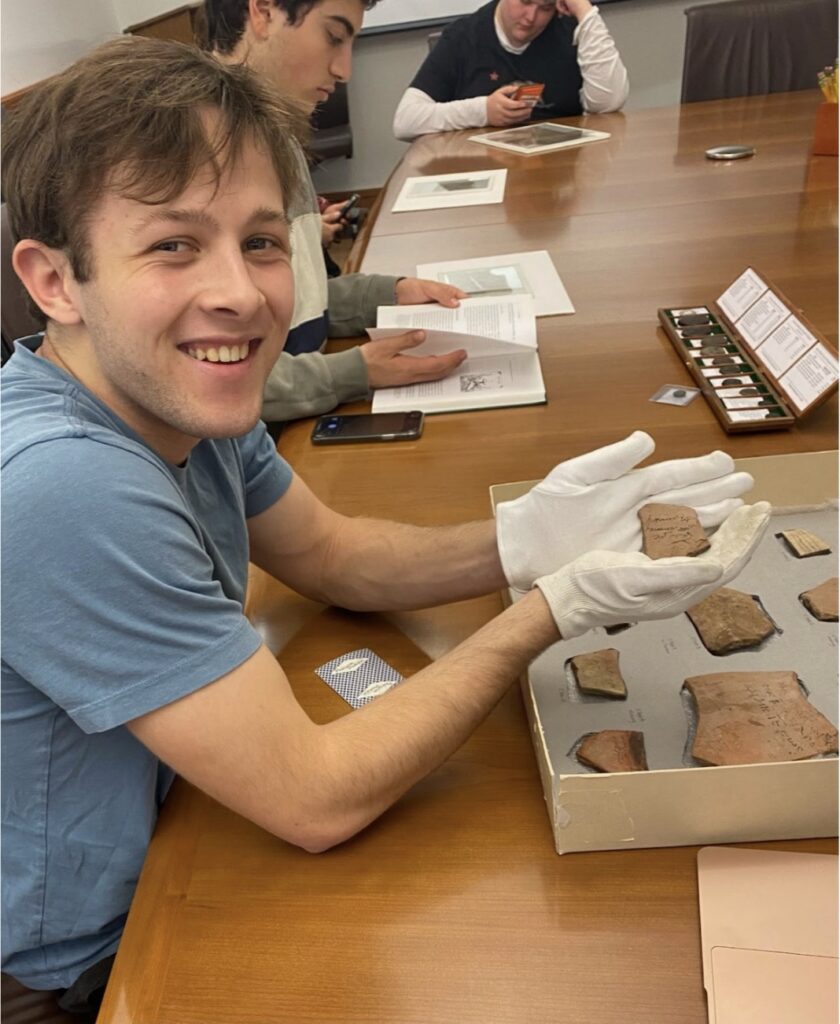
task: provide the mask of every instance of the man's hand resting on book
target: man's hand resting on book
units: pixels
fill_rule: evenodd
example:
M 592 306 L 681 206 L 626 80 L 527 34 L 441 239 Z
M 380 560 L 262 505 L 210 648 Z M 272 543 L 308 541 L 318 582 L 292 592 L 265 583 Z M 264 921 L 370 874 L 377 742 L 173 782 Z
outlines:
M 543 594 L 562 637 L 568 640 L 598 626 L 607 626 L 629 621 L 666 618 L 676 615 L 697 604 L 737 575 L 752 555 L 769 522 L 770 506 L 765 501 L 752 505 L 739 507 L 722 523 L 712 538 L 709 550 L 695 558 L 674 557 L 652 560 L 641 552 L 621 553 L 606 551 L 592 551 L 578 558 L 555 573 L 537 579 L 535 585 Z
M 398 280 L 395 289 L 396 305 L 410 305 L 434 302 L 450 308 L 458 307 L 460 300 L 468 297 L 468 293 L 454 286 L 434 280 L 406 277 Z
M 414 356 L 405 354 L 405 350 L 421 344 L 425 338 L 425 331 L 410 331 L 398 336 L 371 341 L 359 347 L 367 367 L 370 388 L 395 387 L 436 380 L 447 375 L 463 362 L 467 354 L 463 348 L 440 356 Z
M 739 496 L 751 488 L 753 481 L 748 473 L 735 473 L 732 458 L 719 450 L 703 457 L 662 462 L 640 469 L 634 468 L 654 451 L 654 440 L 639 430 L 623 440 L 558 464 L 542 482 L 518 499 L 500 504 L 496 509 L 498 550 L 505 575 L 511 587 L 527 591 L 538 577 L 549 575 L 588 551 L 639 552 L 641 548 L 641 528 L 637 510 L 644 504 L 655 502 L 694 507 L 704 528 L 714 528 L 743 503 Z

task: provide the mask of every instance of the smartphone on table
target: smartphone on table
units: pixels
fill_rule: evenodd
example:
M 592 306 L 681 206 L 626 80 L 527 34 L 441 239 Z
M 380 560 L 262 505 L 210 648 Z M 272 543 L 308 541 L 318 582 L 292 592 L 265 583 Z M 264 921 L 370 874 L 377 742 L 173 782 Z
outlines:
M 367 442 L 409 440 L 419 438 L 423 430 L 424 413 L 415 410 L 407 412 L 342 415 L 326 415 L 319 418 L 316 422 L 311 435 L 311 442 L 316 445 Z

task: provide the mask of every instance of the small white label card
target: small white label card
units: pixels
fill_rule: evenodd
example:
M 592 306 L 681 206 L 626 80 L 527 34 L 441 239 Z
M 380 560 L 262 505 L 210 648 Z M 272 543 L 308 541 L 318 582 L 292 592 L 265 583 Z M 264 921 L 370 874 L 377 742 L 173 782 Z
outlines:
M 767 290 L 767 286 L 764 282 L 752 268 L 748 268 L 717 300 L 718 304 L 732 321 L 736 320 Z
M 403 681 L 404 677 L 370 649 L 357 649 L 328 662 L 315 669 L 316 674 L 341 697 L 354 708 L 361 707 Z
M 765 364 L 777 378 L 791 367 L 818 339 L 794 316 L 790 316 L 766 339 L 761 348 L 761 358 Z
M 735 326 L 754 350 L 758 348 L 767 336 L 789 317 L 790 311 L 786 305 L 772 292 L 768 290 L 762 297 L 758 299 L 742 317 L 736 321 Z
M 836 357 L 823 344 L 817 343 L 779 380 L 780 384 L 800 411 L 807 408 L 838 380 L 838 363 Z

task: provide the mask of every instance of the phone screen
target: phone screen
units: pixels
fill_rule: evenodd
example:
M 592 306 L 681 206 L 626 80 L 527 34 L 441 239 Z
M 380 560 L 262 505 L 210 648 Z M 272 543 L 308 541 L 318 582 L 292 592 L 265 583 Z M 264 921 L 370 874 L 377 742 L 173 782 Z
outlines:
M 417 438 L 422 433 L 423 414 L 417 411 L 407 412 L 349 415 L 331 415 L 321 417 L 316 423 L 312 433 L 312 441 L 317 444 L 336 443 L 347 443 L 355 441 L 397 440 Z

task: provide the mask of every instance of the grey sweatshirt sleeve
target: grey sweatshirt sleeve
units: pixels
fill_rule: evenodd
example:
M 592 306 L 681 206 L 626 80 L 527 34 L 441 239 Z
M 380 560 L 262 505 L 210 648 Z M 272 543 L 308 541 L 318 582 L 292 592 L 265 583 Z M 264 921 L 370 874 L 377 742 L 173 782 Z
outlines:
M 294 355 L 283 353 L 273 367 L 264 391 L 262 417 L 269 422 L 287 421 L 329 412 L 341 403 L 365 399 L 368 394 L 368 382 L 366 366 L 358 346 L 342 352 L 329 354 L 309 353 Z
M 328 279 L 328 301 L 329 337 L 350 337 L 363 334 L 367 326 L 375 326 L 377 305 L 395 305 L 395 287 L 399 278 L 385 275 L 351 274 Z

